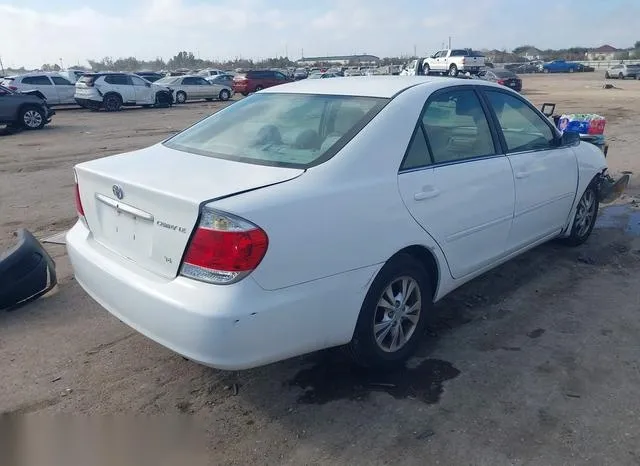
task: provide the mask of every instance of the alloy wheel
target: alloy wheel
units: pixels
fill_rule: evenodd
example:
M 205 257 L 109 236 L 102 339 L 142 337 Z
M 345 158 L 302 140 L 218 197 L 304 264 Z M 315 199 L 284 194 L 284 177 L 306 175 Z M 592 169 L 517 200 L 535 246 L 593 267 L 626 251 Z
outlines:
M 25 125 L 29 128 L 37 128 L 41 126 L 43 119 L 41 113 L 35 110 L 29 110 L 24 113 L 23 120 Z
M 584 236 L 589 230 L 595 218 L 596 204 L 596 197 L 595 192 L 591 189 L 587 189 L 579 202 L 576 213 L 575 222 L 576 232 L 578 237 Z
M 416 280 L 407 276 L 403 276 L 392 281 L 385 289 L 379 299 L 374 314 L 373 328 L 375 341 L 381 350 L 388 353 L 396 352 L 405 346 L 414 334 L 418 324 L 422 307 L 422 302 L 420 288 Z

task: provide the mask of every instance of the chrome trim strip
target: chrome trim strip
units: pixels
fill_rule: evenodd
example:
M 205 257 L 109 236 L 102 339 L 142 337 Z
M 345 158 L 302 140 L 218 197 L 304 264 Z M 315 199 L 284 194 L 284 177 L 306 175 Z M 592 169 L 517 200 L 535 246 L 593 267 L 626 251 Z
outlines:
M 116 209 L 116 211 L 128 214 L 136 218 L 147 221 L 151 222 L 155 221 L 153 215 L 144 211 L 129 205 L 120 202 L 111 198 L 98 193 L 96 193 L 95 196 L 97 200 L 107 205 Z

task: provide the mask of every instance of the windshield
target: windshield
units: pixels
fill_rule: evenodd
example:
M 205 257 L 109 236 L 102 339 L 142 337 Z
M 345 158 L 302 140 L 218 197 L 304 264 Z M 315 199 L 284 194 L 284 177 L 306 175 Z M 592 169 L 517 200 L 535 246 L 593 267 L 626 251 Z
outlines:
M 205 119 L 175 136 L 164 143 L 167 147 L 196 154 L 256 164 L 300 168 L 306 168 L 326 161 L 358 133 L 387 103 L 388 99 L 366 97 L 265 93 L 248 97 Z

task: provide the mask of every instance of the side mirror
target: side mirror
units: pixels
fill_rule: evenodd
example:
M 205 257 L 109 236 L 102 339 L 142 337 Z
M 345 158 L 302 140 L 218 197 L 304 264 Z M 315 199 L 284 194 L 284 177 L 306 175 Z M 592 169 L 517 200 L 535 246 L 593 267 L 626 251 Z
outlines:
M 151 87 L 151 83 L 147 82 L 145 83 L 146 87 Z
M 579 144 L 581 140 L 580 135 L 579 133 L 571 131 L 569 132 L 565 131 L 562 135 L 560 139 L 560 146 L 573 146 Z

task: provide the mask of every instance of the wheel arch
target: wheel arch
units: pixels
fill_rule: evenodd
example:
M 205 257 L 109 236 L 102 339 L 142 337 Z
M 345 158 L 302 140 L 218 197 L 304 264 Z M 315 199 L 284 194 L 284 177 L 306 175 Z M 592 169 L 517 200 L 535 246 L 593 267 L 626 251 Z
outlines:
M 17 106 L 15 116 L 14 114 L 15 122 L 19 120 L 22 112 L 27 108 L 36 108 L 44 113 L 45 113 L 44 110 L 43 105 L 39 104 L 35 102 L 24 102 Z
M 606 172 L 606 168 L 604 168 L 587 178 L 583 179 L 585 181 L 579 183 L 579 186 L 566 224 L 560 235 L 561 238 L 565 238 L 570 235 L 576 214 L 578 205 L 585 191 L 595 183 L 598 188 L 601 180 Z M 597 188 L 597 194 L 599 191 Z
M 421 263 L 429 275 L 432 294 L 431 298 L 433 301 L 438 294 L 438 288 L 440 284 L 441 272 L 439 263 L 433 252 L 425 246 L 416 244 L 403 248 L 393 255 L 387 262 L 396 256 L 404 254 L 412 257 Z
M 115 96 L 120 99 L 121 102 L 125 102 L 124 101 L 121 95 L 121 94 L 116 91 L 108 91 L 102 96 L 103 98 L 103 103 L 106 98 L 111 96 Z

